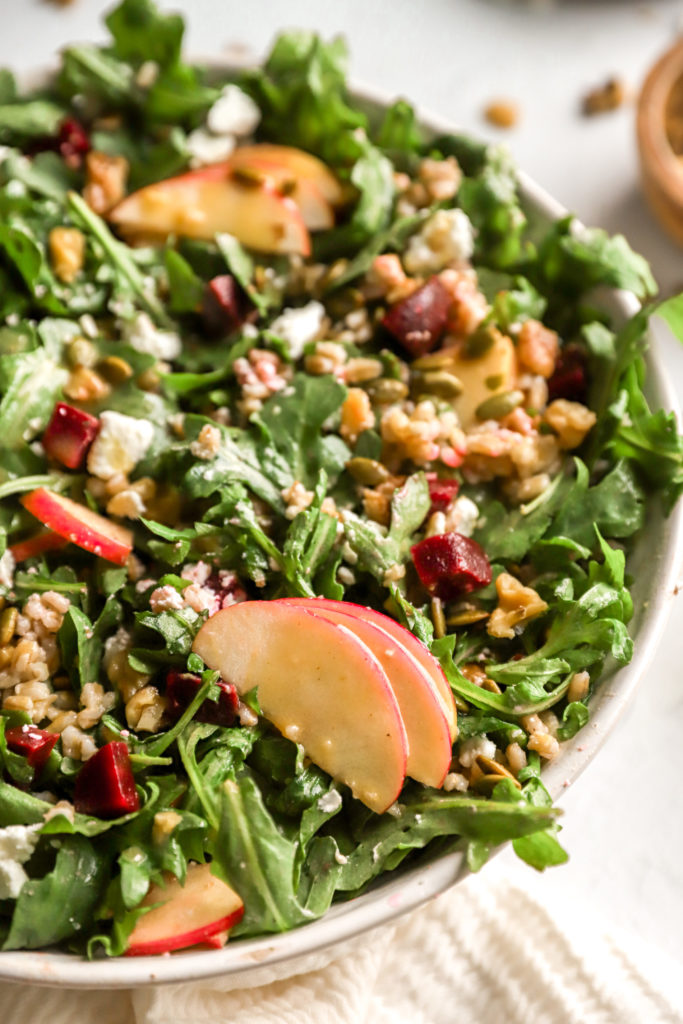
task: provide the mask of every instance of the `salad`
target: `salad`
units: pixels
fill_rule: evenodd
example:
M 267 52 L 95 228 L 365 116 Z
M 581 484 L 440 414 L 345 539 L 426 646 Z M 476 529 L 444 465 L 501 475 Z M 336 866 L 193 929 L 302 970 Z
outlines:
M 598 304 L 597 286 L 628 289 L 646 301 L 657 291 L 648 266 L 621 237 L 576 227 L 571 216 L 540 228 L 526 214 L 507 153 L 460 135 L 427 138 L 404 100 L 372 119 L 346 91 L 344 44 L 297 31 L 279 36 L 264 66 L 237 75 L 186 63 L 181 54 L 183 21 L 143 0 L 125 0 L 108 15 L 109 43 L 68 47 L 50 84 L 22 95 L 6 70 L 0 81 L 0 949 L 63 947 L 83 955 L 149 954 L 286 930 L 307 923 L 401 866 L 460 849 L 473 871 L 504 841 L 537 870 L 567 860 L 541 769 L 589 719 L 590 697 L 606 662 L 624 664 L 632 657 L 627 551 L 653 501 L 670 511 L 683 488 L 683 446 L 671 414 L 649 408 L 642 390 L 649 305 L 618 330 Z M 658 311 L 680 327 L 680 302 L 670 299 Z

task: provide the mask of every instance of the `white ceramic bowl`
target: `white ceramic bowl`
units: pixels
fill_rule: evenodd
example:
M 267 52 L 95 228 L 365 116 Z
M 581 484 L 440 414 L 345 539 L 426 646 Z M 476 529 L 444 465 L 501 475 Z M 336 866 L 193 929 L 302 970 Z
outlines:
M 422 905 L 463 878 L 466 873 L 461 853 L 452 854 L 383 877 L 363 896 L 334 906 L 322 919 L 283 934 L 236 941 L 217 951 L 189 951 L 160 956 L 88 961 L 57 951 L 0 952 L 0 979 L 53 986 L 81 988 L 115 988 L 197 980 L 219 975 L 232 975 L 231 982 L 254 987 L 288 975 L 318 969 L 352 945 L 353 938 Z M 591 701 L 591 719 L 588 725 L 563 746 L 560 756 L 546 768 L 542 778 L 556 800 L 589 764 L 614 726 L 654 654 L 667 619 L 683 559 L 683 502 L 666 520 L 657 507 L 650 508 L 648 518 L 628 563 L 635 580 L 632 592 L 636 612 L 629 628 L 636 644 L 632 663 L 616 671 L 607 671 Z M 522 172 L 518 175 L 524 202 L 529 212 L 549 222 L 565 215 L 567 210 Z M 647 396 L 651 404 L 678 412 L 674 392 L 655 351 L 647 355 Z M 640 306 L 631 293 L 612 291 L 601 292 L 601 298 L 617 324 L 629 318 Z M 357 87 L 354 92 L 371 114 L 379 112 L 391 102 L 370 89 Z M 424 130 L 437 135 L 458 130 L 453 124 L 423 112 L 419 119 Z M 486 884 L 486 868 L 482 869 L 481 884 Z M 229 72 L 234 66 L 217 65 Z

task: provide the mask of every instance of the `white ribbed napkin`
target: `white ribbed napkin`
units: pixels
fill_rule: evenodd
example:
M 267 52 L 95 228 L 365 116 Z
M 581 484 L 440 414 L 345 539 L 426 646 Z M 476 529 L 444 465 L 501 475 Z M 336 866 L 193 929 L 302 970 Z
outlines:
M 585 907 L 547 896 L 542 878 L 494 860 L 480 875 L 471 877 L 425 907 L 357 939 L 351 952 L 312 972 L 296 975 L 296 966 L 284 965 L 270 972 L 271 981 L 263 984 L 230 978 L 117 992 L 73 992 L 0 984 L 0 1021 L 4 1024 L 321 1024 L 488 1024 L 668 1024 L 683 1024 L 683 984 L 680 967 L 665 951 L 649 949 L 635 937 L 608 929 Z

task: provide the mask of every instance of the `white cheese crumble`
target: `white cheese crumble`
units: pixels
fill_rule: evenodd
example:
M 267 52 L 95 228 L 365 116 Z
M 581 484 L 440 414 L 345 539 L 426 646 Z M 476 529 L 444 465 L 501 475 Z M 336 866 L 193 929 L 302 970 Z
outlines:
M 300 308 L 286 307 L 270 326 L 269 330 L 283 341 L 292 360 L 298 360 L 303 354 L 306 344 L 316 339 L 321 330 L 325 317 L 325 307 L 319 302 L 314 300 Z
M 453 530 L 466 537 L 471 537 L 477 523 L 479 512 L 477 505 L 469 498 L 463 495 L 457 498 L 448 513 L 448 529 Z
M 340 793 L 336 790 L 330 790 L 329 792 L 324 794 L 318 799 L 317 804 L 318 809 L 324 813 L 334 813 L 342 806 L 342 798 Z
M 230 135 L 215 135 L 203 128 L 197 128 L 188 135 L 186 142 L 186 147 L 191 159 L 190 163 L 192 168 L 197 168 L 221 162 L 229 157 L 235 147 L 235 138 Z
M 184 607 L 185 602 L 181 594 L 172 585 L 165 585 L 155 589 L 151 594 L 149 599 L 151 610 L 156 613 L 168 610 L 178 610 Z
M 157 328 L 147 313 L 140 312 L 124 328 L 125 339 L 130 346 L 140 353 L 151 355 L 160 360 L 172 360 L 178 357 L 182 350 L 182 343 L 178 334 L 172 331 L 161 330 Z
M 101 428 L 88 453 L 87 464 L 89 473 L 106 481 L 119 473 L 128 474 L 148 450 L 154 435 L 154 429 L 151 423 L 145 420 L 135 418 L 110 410 L 101 413 L 100 418 Z
M 260 111 L 253 99 L 237 86 L 232 83 L 223 88 L 221 94 L 209 110 L 207 117 L 207 125 L 210 131 L 217 135 L 229 135 L 244 136 L 253 133 L 260 121 Z
M 496 750 L 495 743 L 483 736 L 476 736 L 464 741 L 460 746 L 458 754 L 458 759 L 463 767 L 471 767 L 476 757 L 481 755 L 493 760 Z
M 7 548 L 0 558 L 0 585 L 10 589 L 12 588 L 14 581 L 15 560 L 10 550 Z
M 439 210 L 425 222 L 419 232 L 410 237 L 403 261 L 405 268 L 410 274 L 424 274 L 437 272 L 453 262 L 465 262 L 471 258 L 474 250 L 474 230 L 468 216 L 460 209 Z
M 0 829 L 0 899 L 16 899 L 28 877 L 22 865 L 31 857 L 38 840 L 38 833 L 42 825 L 37 824 L 28 826 L 18 825 L 11 825 Z

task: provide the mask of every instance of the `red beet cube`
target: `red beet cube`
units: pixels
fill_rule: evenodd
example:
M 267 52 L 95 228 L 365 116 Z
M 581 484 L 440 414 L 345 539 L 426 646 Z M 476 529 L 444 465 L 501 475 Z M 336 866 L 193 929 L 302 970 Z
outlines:
M 395 337 L 411 356 L 418 357 L 430 351 L 434 348 L 446 329 L 452 299 L 438 277 L 432 277 L 428 282 L 409 296 L 391 306 L 382 321 L 383 326 Z
M 69 167 L 79 167 L 83 157 L 91 148 L 90 138 L 84 126 L 74 118 L 68 116 L 60 123 L 56 148 Z
M 548 382 L 548 393 L 550 401 L 560 398 L 575 401 L 584 402 L 587 394 L 587 376 L 585 351 L 580 345 L 570 344 L 561 350 L 553 373 Z
M 427 538 L 412 547 L 411 551 L 416 570 L 422 583 L 432 595 L 447 600 L 457 598 L 489 584 L 492 578 L 490 563 L 484 551 L 477 542 L 456 532 L 451 532 Z
M 139 810 L 140 803 L 136 788 L 127 746 L 124 742 L 115 741 L 107 744 L 98 750 L 82 767 L 76 779 L 74 794 L 74 806 L 78 812 L 106 819 L 116 818 Z
M 427 474 L 427 480 L 429 488 L 429 493 L 431 501 L 430 515 L 438 511 L 445 511 L 457 495 L 460 486 L 458 481 L 452 478 L 438 479 L 435 474 Z
M 98 418 L 65 403 L 59 401 L 55 406 L 52 416 L 42 437 L 42 443 L 47 456 L 61 463 L 68 468 L 77 469 L 83 465 L 89 448 L 98 433 L 100 425 Z
M 234 686 L 219 679 L 218 684 L 220 691 L 218 701 L 207 699 L 201 704 L 195 716 L 195 721 L 229 727 L 234 723 L 238 704 L 238 696 Z M 173 671 L 168 674 L 166 683 L 167 711 L 172 718 L 179 718 L 194 698 L 201 685 L 201 678 L 198 674 Z
M 5 732 L 5 737 L 9 750 L 27 758 L 28 763 L 34 770 L 37 777 L 47 761 L 59 737 L 57 733 L 50 733 L 35 726 L 27 725 L 8 728 Z
M 202 314 L 205 325 L 211 334 L 218 335 L 225 335 L 233 333 L 246 321 L 249 310 L 249 305 L 243 292 L 233 276 L 229 274 L 217 276 L 210 280 L 206 286 L 202 304 Z

